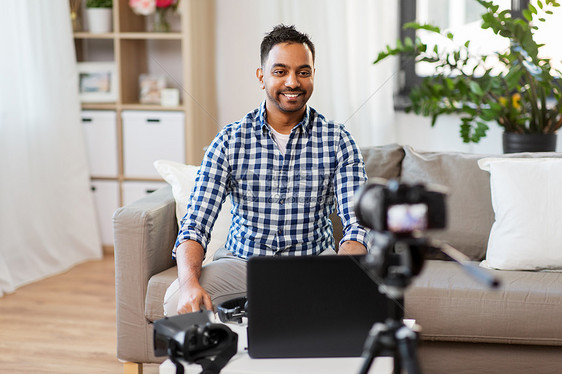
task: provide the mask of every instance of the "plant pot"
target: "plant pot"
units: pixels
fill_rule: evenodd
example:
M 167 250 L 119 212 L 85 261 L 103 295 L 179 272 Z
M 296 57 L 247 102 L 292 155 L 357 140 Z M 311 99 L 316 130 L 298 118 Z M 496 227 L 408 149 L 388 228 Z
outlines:
M 504 132 L 503 137 L 503 147 L 504 153 L 534 152 L 555 152 L 557 144 L 557 134 L 524 134 Z
M 86 9 L 88 24 L 88 28 L 90 33 L 98 34 L 103 33 L 108 33 L 112 31 L 112 8 L 89 8 Z

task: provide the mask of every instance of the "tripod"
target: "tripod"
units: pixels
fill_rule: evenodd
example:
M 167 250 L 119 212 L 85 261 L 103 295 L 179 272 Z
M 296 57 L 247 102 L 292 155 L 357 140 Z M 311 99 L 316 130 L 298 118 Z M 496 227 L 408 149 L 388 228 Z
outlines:
M 382 240 L 382 246 L 376 246 L 370 250 L 372 254 L 366 257 L 364 264 L 368 271 L 375 277 L 381 279 L 380 291 L 389 297 L 389 318 L 383 323 L 374 323 L 365 342 L 363 354 L 364 360 L 359 374 L 367 374 L 375 358 L 384 353 L 391 352 L 393 357 L 395 374 L 401 373 L 403 367 L 410 374 L 417 374 L 421 372 L 417 355 L 418 332 L 406 326 L 403 321 L 404 292 L 414 276 L 420 273 L 423 266 L 423 255 L 426 245 L 426 240 L 408 237 L 398 241 L 394 236 L 386 236 L 387 240 Z M 390 252 L 394 248 L 394 253 Z
M 394 374 L 400 374 L 404 368 L 408 374 L 416 374 L 421 373 L 417 352 L 417 346 L 419 335 L 419 327 L 409 328 L 403 322 L 404 292 L 414 278 L 420 273 L 423 267 L 425 254 L 428 250 L 441 251 L 463 267 L 465 271 L 482 283 L 491 288 L 499 286 L 499 281 L 488 273 L 472 264 L 466 256 L 449 245 L 432 245 L 426 238 L 402 237 L 396 237 L 391 234 L 386 234 L 371 250 L 370 254 L 364 259 L 364 265 L 374 278 L 380 280 L 380 291 L 388 296 L 391 301 L 389 305 L 389 318 L 383 323 L 374 323 L 365 342 L 363 354 L 364 360 L 359 374 L 367 374 L 374 359 L 383 353 L 391 351 L 394 362 Z

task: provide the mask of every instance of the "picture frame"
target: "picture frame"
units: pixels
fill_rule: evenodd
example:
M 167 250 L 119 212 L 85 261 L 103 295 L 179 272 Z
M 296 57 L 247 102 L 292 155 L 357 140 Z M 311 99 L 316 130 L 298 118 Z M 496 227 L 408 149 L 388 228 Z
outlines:
M 79 94 L 80 101 L 84 103 L 89 102 L 104 103 L 117 101 L 118 85 L 116 66 L 115 62 L 77 62 Z
M 163 75 L 141 74 L 139 77 L 139 102 L 142 104 L 161 104 L 162 90 L 166 89 L 166 77 Z

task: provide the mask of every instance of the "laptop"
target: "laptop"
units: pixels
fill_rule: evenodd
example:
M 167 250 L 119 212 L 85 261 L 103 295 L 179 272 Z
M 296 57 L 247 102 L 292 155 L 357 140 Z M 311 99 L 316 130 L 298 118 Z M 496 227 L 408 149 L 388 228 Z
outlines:
M 364 256 L 314 256 L 274 257 L 254 256 L 248 261 L 247 274 L 248 320 L 248 354 L 253 358 L 358 357 L 362 354 L 365 341 L 373 324 L 377 322 L 384 322 L 388 316 L 389 303 L 393 302 L 379 292 L 378 285 L 366 272 L 362 263 Z

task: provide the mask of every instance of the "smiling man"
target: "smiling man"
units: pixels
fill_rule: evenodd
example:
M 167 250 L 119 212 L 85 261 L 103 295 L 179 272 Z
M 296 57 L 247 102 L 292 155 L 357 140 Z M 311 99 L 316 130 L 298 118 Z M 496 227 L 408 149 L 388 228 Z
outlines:
M 366 231 L 358 223 L 353 211 L 353 194 L 367 179 L 361 155 L 352 137 L 342 125 L 327 120 L 307 103 L 313 92 L 315 52 L 314 46 L 307 35 L 299 32 L 292 26 L 279 25 L 266 35 L 261 44 L 261 66 L 255 73 L 266 96 L 265 101 L 256 109 L 237 122 L 225 126 L 209 146 L 199 171 L 186 214 L 183 219 L 174 250 L 178 268 L 178 279 L 168 290 L 164 306 L 167 316 L 195 311 L 203 308 L 210 309 L 224 301 L 246 295 L 246 262 L 249 257 L 259 255 L 273 256 L 335 254 L 335 244 L 329 216 L 336 206 L 344 228 L 343 238 L 340 244 L 338 254 L 366 254 Z M 213 225 L 225 198 L 231 198 L 233 218 L 225 246 L 216 253 L 212 262 L 201 267 Z

